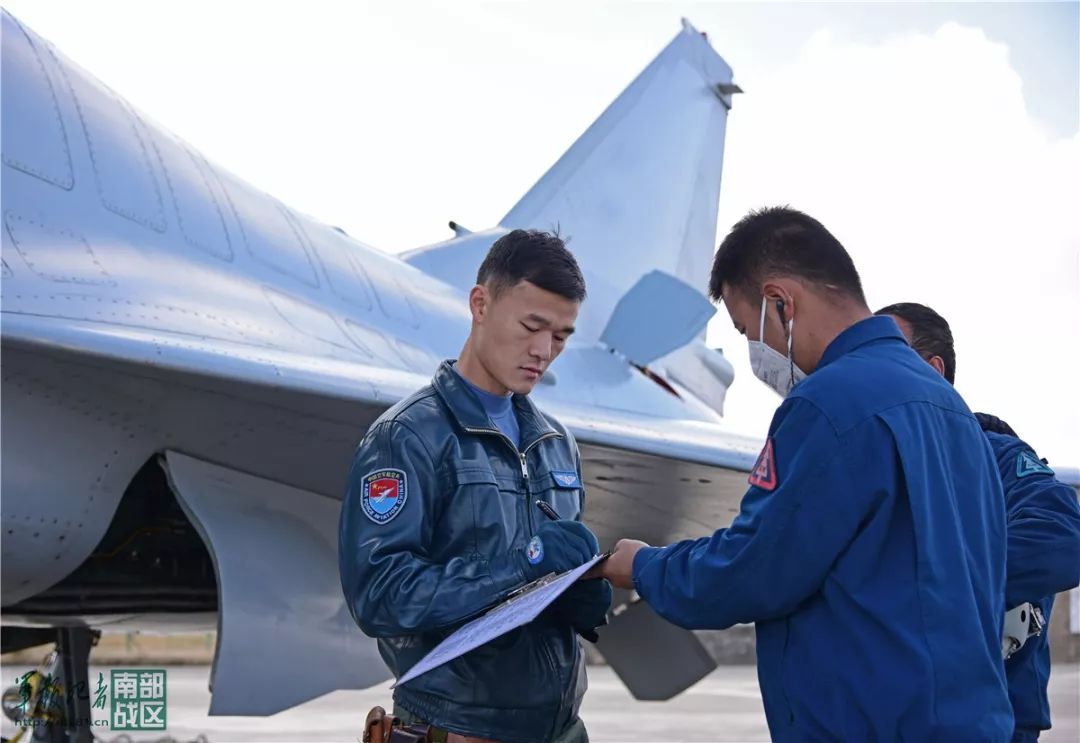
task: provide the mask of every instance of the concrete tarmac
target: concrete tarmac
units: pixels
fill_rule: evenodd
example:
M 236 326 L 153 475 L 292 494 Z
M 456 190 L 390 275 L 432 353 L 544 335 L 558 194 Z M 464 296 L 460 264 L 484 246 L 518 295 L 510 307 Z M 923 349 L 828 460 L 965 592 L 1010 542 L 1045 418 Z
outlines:
M 608 667 L 590 667 L 590 686 L 582 710 L 593 743 L 694 743 L 702 741 L 769 741 L 754 668 L 750 666 L 724 666 L 675 699 L 663 703 L 635 702 Z M 329 741 L 357 743 L 366 711 L 376 704 L 390 707 L 389 683 L 360 692 L 339 691 L 268 718 L 207 717 L 210 696 L 207 687 L 209 668 L 204 666 L 168 667 L 167 732 L 174 740 L 187 743 L 202 734 L 209 743 Z M 1047 743 L 1080 741 L 1080 665 L 1055 665 L 1050 686 L 1054 728 L 1039 739 Z M 124 742 L 148 743 L 162 739 L 162 733 L 135 732 Z M 94 731 L 97 740 L 107 743 L 121 734 L 101 726 Z M 4 668 L 3 679 L 7 686 L 22 669 Z M 10 737 L 15 728 L 4 719 L 3 736 Z M 91 667 L 92 680 L 100 669 L 108 674 L 108 668 Z

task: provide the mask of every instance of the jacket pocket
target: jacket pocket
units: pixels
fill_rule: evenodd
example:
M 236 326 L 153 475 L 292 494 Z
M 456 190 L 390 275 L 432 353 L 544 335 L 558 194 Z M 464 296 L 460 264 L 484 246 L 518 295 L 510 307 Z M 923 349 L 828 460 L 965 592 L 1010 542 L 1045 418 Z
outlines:
M 468 468 L 453 471 L 450 476 L 453 489 L 453 495 L 440 530 L 449 535 L 455 535 L 459 541 L 451 549 L 456 555 L 487 559 L 511 549 L 518 540 L 519 522 L 517 498 L 521 497 L 505 488 L 491 471 L 480 468 Z
M 793 725 L 795 721 L 789 693 L 790 685 L 788 675 L 789 658 L 790 654 L 791 632 L 790 620 L 784 619 L 784 639 L 779 664 L 779 683 L 785 714 L 784 722 L 788 725 Z
M 573 520 L 580 520 L 583 502 L 583 490 L 581 481 L 577 473 L 571 470 L 556 470 L 552 469 L 539 472 L 534 476 L 531 490 L 533 499 L 541 499 L 548 503 L 562 519 Z

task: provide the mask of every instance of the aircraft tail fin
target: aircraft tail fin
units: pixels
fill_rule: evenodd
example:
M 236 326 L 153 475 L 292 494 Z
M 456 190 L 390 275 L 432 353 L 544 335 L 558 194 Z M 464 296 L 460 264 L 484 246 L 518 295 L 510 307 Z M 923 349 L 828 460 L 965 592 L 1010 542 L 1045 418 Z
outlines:
M 517 228 L 560 229 L 585 272 L 589 295 L 577 324 L 583 340 L 598 340 L 619 300 L 646 274 L 659 269 L 705 294 L 709 263 L 714 247 L 726 121 L 732 95 L 740 90 L 732 83 L 732 71 L 699 31 L 683 20 L 683 29 L 500 221 L 499 230 L 468 234 L 403 256 L 412 264 L 463 288 L 470 287 L 485 251 L 505 230 Z

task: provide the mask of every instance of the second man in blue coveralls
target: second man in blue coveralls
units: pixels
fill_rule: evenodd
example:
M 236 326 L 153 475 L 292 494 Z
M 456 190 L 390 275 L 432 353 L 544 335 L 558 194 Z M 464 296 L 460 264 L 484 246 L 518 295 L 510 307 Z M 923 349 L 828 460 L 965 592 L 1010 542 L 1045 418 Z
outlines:
M 340 520 L 339 554 L 342 585 L 351 613 L 364 632 L 378 639 L 381 655 L 397 678 L 458 627 L 533 579 L 581 565 L 599 551 L 596 538 L 581 522 L 585 502 L 579 452 L 571 433 L 536 407 L 528 396 L 571 335 L 586 286 L 579 267 L 559 237 L 543 232 L 515 230 L 497 240 L 481 266 L 469 299 L 473 327 L 457 362 L 444 362 L 429 385 L 391 408 L 374 423 L 356 453 Z M 436 740 L 514 743 L 585 743 L 588 738 L 577 712 L 586 687 L 584 659 L 577 635 L 594 640 L 611 601 L 611 586 L 604 579 L 577 582 L 537 619 L 394 689 L 394 715 L 435 727 Z M 534 503 L 545 502 L 562 518 L 551 522 Z
M 759 683 L 773 740 L 889 740 L 1008 741 L 1013 726 L 1001 658 L 1005 556 L 1005 522 L 1002 490 L 993 456 L 976 419 L 952 387 L 911 350 L 893 319 L 870 315 L 855 266 L 841 244 L 817 221 L 791 208 L 772 208 L 749 214 L 726 236 L 714 259 L 709 292 L 724 303 L 736 328 L 748 338 L 754 374 L 786 398 L 775 414 L 735 521 L 711 536 L 658 548 L 622 539 L 601 572 L 618 586 L 635 589 L 661 616 L 685 628 L 726 628 L 738 623 L 756 622 Z
M 1024 603 L 1037 604 L 1048 623 L 1055 595 L 1080 584 L 1080 508 L 1074 488 L 1057 480 L 1052 469 L 1006 424 L 997 417 L 976 413 L 995 454 L 1003 483 L 1007 517 L 1007 557 L 1005 608 L 1010 609 Z M 1047 689 L 1050 673 L 1049 631 L 1031 638 L 1004 663 L 1015 720 L 1013 743 L 1024 743 L 1037 740 L 1041 731 L 1052 727 Z M 914 303 L 899 303 L 879 310 L 876 314 L 892 316 L 916 352 L 951 384 L 955 381 L 956 358 L 951 329 L 945 319 L 929 307 Z

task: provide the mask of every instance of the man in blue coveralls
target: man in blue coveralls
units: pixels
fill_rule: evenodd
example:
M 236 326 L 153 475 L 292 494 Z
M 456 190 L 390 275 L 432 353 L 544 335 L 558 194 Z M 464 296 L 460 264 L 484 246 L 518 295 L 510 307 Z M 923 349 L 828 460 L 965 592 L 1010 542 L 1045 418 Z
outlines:
M 735 521 L 711 536 L 658 548 L 624 538 L 600 572 L 618 586 L 634 589 L 658 614 L 685 628 L 727 628 L 737 623 L 756 622 L 759 683 L 773 740 L 950 740 L 1007 741 L 1013 729 L 1001 655 L 1005 558 L 1005 522 L 1002 489 L 993 456 L 978 423 L 959 395 L 912 350 L 891 318 L 871 316 L 854 265 L 844 248 L 818 221 L 785 206 L 752 212 L 737 224 L 719 247 L 711 270 L 710 295 L 724 302 L 736 329 L 748 337 L 753 373 L 786 398 L 775 414 Z
M 599 551 L 595 535 L 581 522 L 584 500 L 579 451 L 571 433 L 534 405 L 528 395 L 571 336 L 586 286 L 578 265 L 558 235 L 515 229 L 495 242 L 478 271 L 477 284 L 469 294 L 472 328 L 457 362 L 444 361 L 429 385 L 389 409 L 373 424 L 355 454 L 339 525 L 339 557 L 342 586 L 352 615 L 366 634 L 378 638 L 381 655 L 398 678 L 457 628 L 532 580 L 579 566 Z M 577 712 L 586 687 L 584 659 L 577 635 L 596 641 L 595 628 L 604 623 L 613 592 L 605 580 L 583 580 L 575 584 L 537 619 L 394 689 L 394 713 L 407 722 L 431 725 L 435 741 L 488 743 L 584 743 L 589 739 Z M 536 504 L 544 501 L 561 519 L 549 521 Z
M 1004 422 L 993 416 L 975 413 L 996 455 L 1005 495 L 1007 549 L 1005 608 L 1010 609 L 1027 602 L 1037 605 L 1048 623 L 1055 594 L 1080 584 L 1080 506 L 1073 488 L 1057 480 L 1052 469 Z M 1014 743 L 1037 740 L 1041 731 L 1051 727 L 1047 688 L 1050 672 L 1049 632 L 1032 637 L 1004 663 L 1015 720 Z M 946 320 L 931 308 L 915 303 L 896 303 L 875 313 L 893 317 L 915 351 L 952 385 L 955 379 L 956 359 L 951 330 Z

